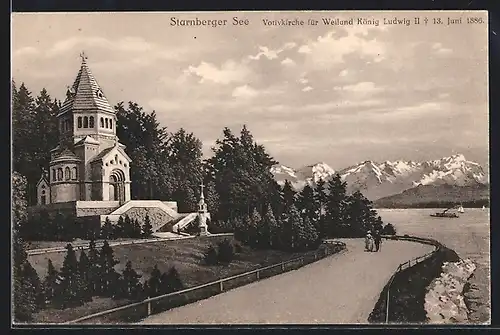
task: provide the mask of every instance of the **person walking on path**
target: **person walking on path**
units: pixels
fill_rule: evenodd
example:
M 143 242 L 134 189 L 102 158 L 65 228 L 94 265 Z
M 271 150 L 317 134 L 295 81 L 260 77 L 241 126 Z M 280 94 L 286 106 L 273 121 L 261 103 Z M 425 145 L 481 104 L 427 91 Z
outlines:
M 374 234 L 375 250 L 377 253 L 380 249 L 381 243 L 381 236 L 379 231 L 377 229 Z

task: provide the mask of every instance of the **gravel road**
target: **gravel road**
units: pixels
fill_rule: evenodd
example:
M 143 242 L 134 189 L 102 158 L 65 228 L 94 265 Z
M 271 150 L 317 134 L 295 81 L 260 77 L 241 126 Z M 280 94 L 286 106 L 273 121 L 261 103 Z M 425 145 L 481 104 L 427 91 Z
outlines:
M 412 242 L 402 241 L 384 241 L 381 251 L 377 253 L 364 252 L 364 242 L 360 239 L 345 239 L 347 250 L 341 253 L 305 266 L 299 269 L 231 290 L 222 294 L 194 303 L 151 316 L 139 323 L 144 324 L 318 324 L 366 323 L 369 315 L 379 297 L 380 293 L 400 263 L 429 252 L 433 247 Z

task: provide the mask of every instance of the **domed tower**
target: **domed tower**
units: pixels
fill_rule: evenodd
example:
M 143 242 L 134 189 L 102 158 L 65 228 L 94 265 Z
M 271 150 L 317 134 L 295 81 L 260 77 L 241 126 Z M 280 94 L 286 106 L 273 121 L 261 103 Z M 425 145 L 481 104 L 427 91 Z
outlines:
M 68 89 L 66 98 L 57 117 L 58 121 L 60 137 L 59 145 L 51 151 L 50 173 L 51 202 L 84 201 L 117 201 L 121 203 L 130 200 L 130 164 L 131 160 L 125 152 L 125 146 L 120 143 L 116 135 L 116 114 L 90 70 L 87 64 L 87 58 L 82 52 L 81 57 L 81 66 L 73 85 Z
M 50 162 L 50 189 L 51 203 L 74 201 L 79 200 L 80 189 L 78 172 L 81 161 L 75 154 L 68 149 L 65 149 L 56 154 Z

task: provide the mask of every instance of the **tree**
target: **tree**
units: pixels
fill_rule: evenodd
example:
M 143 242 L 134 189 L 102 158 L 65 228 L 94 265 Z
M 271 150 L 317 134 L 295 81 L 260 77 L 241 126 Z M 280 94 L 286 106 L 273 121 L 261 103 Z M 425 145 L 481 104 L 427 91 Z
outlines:
M 119 286 L 118 284 L 120 275 L 116 271 L 114 267 L 120 262 L 114 258 L 114 253 L 107 240 L 105 240 L 99 254 L 100 280 L 101 292 L 106 296 L 110 297 L 115 295 L 116 290 Z
M 43 284 L 40 280 L 38 275 L 36 271 L 28 261 L 23 264 L 23 277 L 30 283 L 29 287 L 31 291 L 31 295 L 34 296 L 34 301 L 36 310 L 42 309 L 45 305 L 45 300 Z
M 346 217 L 346 226 L 344 227 L 343 236 L 348 237 L 361 237 L 365 235 L 367 230 L 372 229 L 374 224 L 376 221 L 376 211 L 372 207 L 372 203 L 363 196 L 361 192 L 357 191 L 350 196 L 348 198 L 345 217 Z
M 91 279 L 92 278 L 91 269 L 91 265 L 89 260 L 84 250 L 81 250 L 80 257 L 78 264 L 78 268 L 79 276 L 81 281 L 82 291 L 81 293 L 83 301 L 87 302 L 92 300 L 93 291 L 93 287 Z
M 179 274 L 175 267 L 171 267 L 168 272 L 161 275 L 160 280 L 161 290 L 161 294 L 165 294 L 175 292 L 183 289 L 184 287 Z
M 317 229 L 313 223 L 312 225 L 312 223 L 308 217 L 307 217 L 303 219 L 304 233 L 304 238 L 302 242 L 302 244 L 305 250 L 309 250 L 317 248 L 320 242 L 319 239 L 319 235 Z
M 13 224 L 12 233 L 13 255 L 13 267 L 14 319 L 17 322 L 28 322 L 32 320 L 32 314 L 37 310 L 35 290 L 33 283 L 25 277 L 24 267 L 27 262 L 27 255 L 24 246 L 24 242 L 18 230 L 25 224 L 27 218 L 26 209 L 27 205 L 26 196 L 26 188 L 27 182 L 25 177 L 14 171 L 12 174 L 12 220 Z
M 90 289 L 93 295 L 100 293 L 100 276 L 99 257 L 99 253 L 96 247 L 95 240 L 91 239 L 89 243 L 88 257 L 89 261 L 89 265 L 88 280 L 90 285 Z
M 149 289 L 148 296 L 152 297 L 155 296 L 159 295 L 161 291 L 161 282 L 160 277 L 161 279 L 161 273 L 158 268 L 157 264 L 156 264 L 151 272 L 150 277 L 148 281 L 148 287 Z
M 126 297 L 134 299 L 138 299 L 140 293 L 142 289 L 140 281 L 141 275 L 137 274 L 137 272 L 132 268 L 132 264 L 129 259 L 126 264 L 125 268 L 122 273 L 123 282 L 124 286 L 124 292 Z
M 346 193 L 346 183 L 342 181 L 340 176 L 337 172 L 327 183 L 328 194 L 326 198 L 326 202 L 325 231 L 325 235 L 329 237 L 340 237 L 344 229 L 343 225 L 345 221 Z
M 224 239 L 224 240 L 218 243 L 218 261 L 219 263 L 227 265 L 227 264 L 231 263 L 234 257 L 234 250 L 233 246 L 229 240 L 228 239 Z
M 396 235 L 396 230 L 394 226 L 390 223 L 388 223 L 383 227 L 382 232 L 383 235 Z
M 279 227 L 273 212 L 271 205 L 269 204 L 259 226 L 258 232 L 260 245 L 261 247 L 266 248 L 271 247 L 271 248 L 275 247 L 278 243 L 277 236 L 279 232 Z
M 133 219 L 132 230 L 132 236 L 130 237 L 139 238 L 141 235 L 141 226 L 137 218 L 134 221 Z
M 82 290 L 76 254 L 71 244 L 67 244 L 66 248 L 67 252 L 60 273 L 61 281 L 58 287 L 57 302 L 64 308 L 75 306 L 83 304 L 82 294 L 81 290 Z
M 327 202 L 328 198 L 326 191 L 326 184 L 324 180 L 320 179 L 316 184 L 314 195 L 314 201 L 318 209 L 317 218 L 316 223 L 317 221 L 318 232 L 321 238 L 325 238 L 327 231 L 327 226 L 325 218 Z
M 218 256 L 217 249 L 212 245 L 210 245 L 204 255 L 204 261 L 206 265 L 216 265 L 218 262 Z
M 57 291 L 58 280 L 59 274 L 58 272 L 53 265 L 53 264 L 50 258 L 48 261 L 48 266 L 47 275 L 44 281 L 45 296 L 48 301 L 52 301 L 55 296 L 55 294 Z
M 179 212 L 191 212 L 196 210 L 198 194 L 198 186 L 203 179 L 202 148 L 202 142 L 195 137 L 193 133 L 188 133 L 185 129 L 181 128 L 176 132 L 170 135 L 167 146 L 168 156 L 168 164 L 171 170 L 173 181 L 173 197 L 178 203 Z
M 135 181 L 131 186 L 132 199 L 154 199 L 167 200 L 171 198 L 173 188 L 172 183 L 172 171 L 168 163 L 168 149 L 167 147 L 168 135 L 166 128 L 160 126 L 154 111 L 147 113 L 137 103 L 130 101 L 126 108 L 122 101 L 114 107 L 117 114 L 117 135 L 122 143 L 126 145 L 127 149 L 127 154 L 132 158 L 131 169 L 131 179 Z
M 206 160 L 205 165 L 207 182 L 212 181 L 215 185 L 215 189 L 218 195 L 219 208 L 216 214 L 217 220 L 232 220 L 237 217 L 243 217 L 251 213 L 255 208 L 262 213 L 266 204 L 272 202 L 275 196 L 275 181 L 269 169 L 276 163 L 266 152 L 264 147 L 255 143 L 249 130 L 244 126 L 241 130 L 239 137 L 235 136 L 229 128 L 223 128 L 223 139 L 218 139 L 213 150 L 214 156 Z
M 283 211 L 285 211 L 289 210 L 291 206 L 295 205 L 296 198 L 296 192 L 293 187 L 290 181 L 286 180 L 282 190 L 283 206 Z
M 152 226 L 149 215 L 146 215 L 144 223 L 142 229 L 142 236 L 145 238 L 147 238 L 151 236 L 153 232 L 152 230 Z
M 42 89 L 37 99 L 33 99 L 31 92 L 27 89 L 23 82 L 18 90 L 13 82 L 12 103 L 13 149 L 13 164 L 15 170 L 26 176 L 27 180 L 27 200 L 30 205 L 36 203 L 36 184 L 40 177 L 43 168 L 47 168 L 50 160 L 50 150 L 57 145 L 57 135 L 58 137 L 56 118 L 58 107 L 57 101 L 52 101 L 46 90 Z
M 316 202 L 317 198 L 315 194 L 315 190 L 309 185 L 305 185 L 305 186 L 302 190 L 298 195 L 296 203 L 299 211 L 304 221 L 306 218 L 316 227 L 314 228 L 319 229 L 319 225 L 318 216 L 320 209 L 320 205 Z
M 109 239 L 113 239 L 115 238 L 114 233 L 114 229 L 109 217 L 106 217 L 104 224 L 101 228 L 101 237 L 106 240 Z
M 112 236 L 113 236 L 116 238 L 122 237 L 126 237 L 126 229 L 127 231 L 125 220 L 123 216 L 120 216 L 118 220 L 116 225 L 113 226 L 113 232 Z

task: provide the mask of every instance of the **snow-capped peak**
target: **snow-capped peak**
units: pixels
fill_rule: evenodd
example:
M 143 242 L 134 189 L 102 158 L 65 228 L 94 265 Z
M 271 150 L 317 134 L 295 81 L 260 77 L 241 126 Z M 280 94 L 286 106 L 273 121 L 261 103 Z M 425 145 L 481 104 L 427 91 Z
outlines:
M 467 160 L 463 154 L 456 154 L 451 156 L 439 159 L 420 162 L 402 160 L 388 161 L 381 163 L 368 160 L 338 171 L 342 179 L 347 183 L 348 191 L 360 190 L 369 198 L 374 199 L 401 192 L 409 188 L 421 185 L 428 185 L 447 184 L 461 186 L 465 186 L 478 183 L 488 183 L 482 167 L 477 163 Z M 284 166 L 274 166 L 271 170 L 278 182 L 288 179 L 299 189 L 306 184 L 315 184 L 321 179 L 327 181 L 337 172 L 325 163 L 321 162 L 316 164 L 307 166 L 297 170 Z

